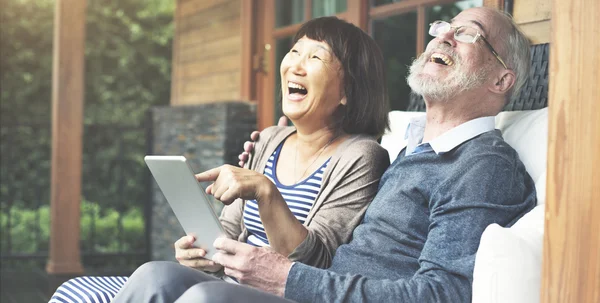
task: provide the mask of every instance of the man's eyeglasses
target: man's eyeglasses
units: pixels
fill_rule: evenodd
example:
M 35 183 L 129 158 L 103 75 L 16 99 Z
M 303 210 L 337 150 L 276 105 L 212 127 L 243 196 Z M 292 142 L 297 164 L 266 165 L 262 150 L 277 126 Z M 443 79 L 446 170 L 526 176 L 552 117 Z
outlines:
M 453 29 L 454 31 L 454 39 L 459 42 L 468 43 L 472 44 L 478 41 L 479 38 L 484 41 L 485 44 L 491 52 L 498 60 L 502 64 L 505 69 L 508 69 L 507 65 L 504 62 L 499 55 L 492 46 L 480 32 L 476 29 L 471 27 L 465 26 L 453 26 L 449 23 L 444 21 L 435 21 L 430 24 L 429 34 L 434 37 L 437 37 L 448 32 Z

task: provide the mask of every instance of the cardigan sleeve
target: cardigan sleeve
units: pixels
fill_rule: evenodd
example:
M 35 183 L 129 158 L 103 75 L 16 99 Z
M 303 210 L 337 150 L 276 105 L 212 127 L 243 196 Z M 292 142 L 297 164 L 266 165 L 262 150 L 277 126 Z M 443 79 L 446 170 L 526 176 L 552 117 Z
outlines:
M 349 242 L 354 228 L 360 223 L 367 207 L 376 195 L 380 178 L 389 165 L 389 157 L 387 151 L 380 146 L 374 139 L 359 139 L 358 142 L 353 142 L 343 149 L 343 153 L 331 171 L 328 183 L 324 184 L 318 199 L 324 199 L 307 226 L 308 233 L 306 239 L 287 257 L 293 261 L 298 261 L 308 265 L 323 268 L 329 267 L 336 249 L 342 244 Z
M 225 231 L 227 237 L 231 239 L 237 240 L 239 236 L 242 232 L 241 224 L 243 211 L 244 201 L 241 199 L 236 199 L 232 204 L 228 205 L 223 208 L 219 219 Z

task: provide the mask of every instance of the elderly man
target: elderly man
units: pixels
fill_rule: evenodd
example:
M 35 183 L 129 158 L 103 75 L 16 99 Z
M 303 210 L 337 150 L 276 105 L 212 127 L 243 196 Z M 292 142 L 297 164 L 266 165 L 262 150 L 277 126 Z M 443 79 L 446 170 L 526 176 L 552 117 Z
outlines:
M 158 290 L 160 285 L 134 283 L 128 286 L 150 294 L 155 298 L 179 298 L 177 302 L 285 302 L 289 299 L 300 302 L 470 302 L 475 256 L 482 232 L 490 224 L 510 225 L 535 206 L 536 194 L 534 184 L 514 150 L 503 140 L 500 132 L 494 129 L 494 117 L 525 82 L 530 63 L 528 41 L 508 16 L 488 8 L 474 8 L 462 12 L 449 22 L 440 21 L 432 22 L 429 33 L 437 38 L 429 43 L 427 49 L 411 66 L 408 82 L 414 92 L 423 96 L 428 110 L 423 118 L 412 121 L 407 131 L 408 145 L 382 177 L 378 194 L 369 207 L 362 222 L 355 230 L 351 242 L 338 248 L 330 269 L 317 269 L 291 260 L 266 248 L 258 248 L 229 239 L 218 239 L 214 244 L 223 252 L 216 254 L 213 260 L 225 267 L 225 274 L 253 288 L 211 279 L 190 282 L 185 280 L 186 270 L 193 270 L 182 266 L 178 274 L 182 282 L 180 289 Z M 160 275 L 160 267 L 150 270 L 137 275 Z

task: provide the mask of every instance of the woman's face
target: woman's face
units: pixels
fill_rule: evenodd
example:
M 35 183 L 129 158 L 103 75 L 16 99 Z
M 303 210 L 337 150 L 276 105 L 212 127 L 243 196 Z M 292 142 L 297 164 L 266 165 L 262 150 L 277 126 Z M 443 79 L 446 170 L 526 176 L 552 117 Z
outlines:
M 282 83 L 282 99 L 283 113 L 295 123 L 305 121 L 312 123 L 331 122 L 333 114 L 338 106 L 346 103 L 343 86 L 343 71 L 340 63 L 327 43 L 310 39 L 305 36 L 296 43 L 283 59 L 280 68 Z

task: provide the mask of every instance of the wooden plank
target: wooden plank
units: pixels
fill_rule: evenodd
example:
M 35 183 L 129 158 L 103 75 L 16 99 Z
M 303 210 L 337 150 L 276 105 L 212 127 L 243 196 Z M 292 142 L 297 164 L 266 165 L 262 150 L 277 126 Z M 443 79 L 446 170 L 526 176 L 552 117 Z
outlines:
M 216 57 L 210 60 L 205 60 L 198 62 L 188 64 L 184 64 L 180 65 L 180 80 L 196 77 L 204 75 L 222 72 L 239 70 L 241 62 L 240 61 L 240 53 L 234 53 L 234 54 L 218 57 Z
M 73 1 L 57 0 L 55 7 L 53 55 L 52 94 L 52 145 L 51 168 L 51 217 L 49 259 L 45 270 L 50 274 L 82 274 L 83 270 L 80 259 L 80 213 L 81 191 L 84 79 L 85 22 L 86 10 L 86 1 Z
M 596 19 L 600 13 L 600 1 L 594 0 L 568 1 L 552 0 L 552 41 L 550 54 L 549 127 L 547 194 L 543 259 L 541 302 L 600 302 L 600 197 L 600 108 L 600 53 L 600 25 Z
M 209 99 L 213 99 L 221 93 L 228 92 L 235 92 L 239 94 L 239 83 L 224 83 L 221 85 L 214 87 L 204 86 L 200 86 L 190 83 L 190 85 L 184 85 L 184 90 L 181 94 L 185 96 L 192 95 L 201 95 Z
M 274 29 L 273 32 L 273 38 L 275 39 L 286 38 L 284 37 L 294 36 L 299 29 L 301 28 L 302 24 L 298 23 L 299 24 L 295 24 L 280 28 Z
M 392 3 L 392 4 L 383 5 L 370 8 L 369 14 L 370 18 L 375 19 L 381 19 L 400 14 L 416 10 L 418 6 L 431 6 L 445 4 L 450 3 L 454 3 L 454 0 L 404 0 L 404 1 Z
M 240 36 L 240 27 L 241 25 L 239 16 L 225 20 L 220 20 L 220 22 L 214 22 L 209 24 L 205 27 L 179 34 L 180 44 L 181 47 L 186 47 L 217 40 L 233 36 Z
M 552 4 L 552 0 L 530 0 L 526 1 L 520 0 L 522 1 L 514 1 L 513 8 L 513 18 L 517 24 L 529 23 L 539 21 L 548 20 L 551 18 Z
M 234 18 L 240 18 L 241 10 L 241 5 L 239 0 L 226 2 L 221 5 L 216 6 L 200 11 L 194 15 L 186 16 L 182 16 L 176 33 L 182 33 L 191 30 L 204 27 L 213 23 L 218 23 L 222 20 L 226 20 Z
M 531 41 L 532 44 L 550 43 L 551 35 L 551 20 L 542 21 L 525 24 L 520 24 L 519 26 L 521 29 Z
M 239 101 L 239 91 L 234 89 L 234 90 L 219 92 L 215 92 L 210 95 L 203 94 L 199 93 L 183 95 L 181 101 L 178 105 L 202 104 L 218 102 L 233 101 Z
M 242 100 L 249 101 L 255 98 L 254 92 L 255 82 L 254 72 L 252 64 L 252 59 L 254 54 L 255 30 L 255 13 L 254 13 L 256 2 L 255 0 L 247 0 L 242 1 L 241 14 L 241 43 L 238 43 L 238 46 L 241 46 L 241 75 L 239 85 L 240 83 L 240 95 Z
M 182 64 L 206 60 L 226 54 L 240 53 L 240 48 L 242 44 L 242 37 L 238 35 L 205 43 L 188 46 L 179 50 L 179 63 Z
M 241 72 L 238 70 L 230 72 L 218 73 L 214 73 L 201 77 L 194 78 L 190 79 L 183 79 L 182 82 L 183 87 L 182 92 L 186 94 L 192 92 L 199 92 L 214 91 L 225 90 L 231 88 L 239 88 L 240 82 Z
M 181 16 L 184 17 L 196 14 L 197 13 L 228 2 L 237 1 L 241 0 L 189 0 L 178 3 L 181 7 Z

